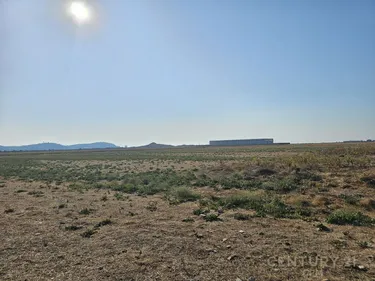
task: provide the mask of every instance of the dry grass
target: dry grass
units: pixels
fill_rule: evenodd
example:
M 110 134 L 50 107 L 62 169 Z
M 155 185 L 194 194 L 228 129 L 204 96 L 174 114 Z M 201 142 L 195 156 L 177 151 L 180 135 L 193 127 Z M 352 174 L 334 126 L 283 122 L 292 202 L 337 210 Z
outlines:
M 373 175 L 375 167 L 375 148 L 372 144 L 332 145 L 232 148 L 204 148 L 172 150 L 85 152 L 0 154 L 0 280 L 237 280 L 313 280 L 375 280 L 374 254 L 375 232 L 370 220 L 375 217 L 374 205 L 375 191 L 369 179 L 361 180 L 363 176 Z M 346 223 L 358 218 L 366 218 L 369 226 L 327 224 L 327 217 Z M 266 168 L 275 172 L 265 173 L 259 171 Z M 192 213 L 200 208 L 202 215 Z

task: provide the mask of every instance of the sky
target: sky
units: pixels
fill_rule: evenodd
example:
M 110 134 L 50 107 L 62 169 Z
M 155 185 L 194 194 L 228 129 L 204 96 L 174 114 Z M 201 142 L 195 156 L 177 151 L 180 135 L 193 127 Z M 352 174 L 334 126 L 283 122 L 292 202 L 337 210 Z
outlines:
M 375 138 L 375 1 L 317 0 L 104 0 L 87 1 L 94 11 L 93 20 L 85 25 L 77 25 L 66 15 L 65 0 L 0 0 L 0 145 L 18 145 L 43 142 L 55 142 L 67 144 L 107 141 L 122 146 L 142 145 L 152 142 L 174 144 L 205 144 L 214 139 L 271 138 L 278 142 L 323 142 Z

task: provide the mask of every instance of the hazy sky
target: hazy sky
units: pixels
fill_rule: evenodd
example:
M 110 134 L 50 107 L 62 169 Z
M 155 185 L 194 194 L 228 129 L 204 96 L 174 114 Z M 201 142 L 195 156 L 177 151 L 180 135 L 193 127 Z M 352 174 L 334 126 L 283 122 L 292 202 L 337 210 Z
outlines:
M 107 0 L 90 1 L 96 8 L 96 21 L 78 28 L 65 16 L 61 0 L 0 0 L 0 145 L 17 145 L 47 141 L 68 144 L 84 142 L 107 141 L 122 145 L 137 145 L 152 142 L 178 144 L 205 144 L 211 139 L 251 138 L 273 137 L 275 141 L 312 142 L 375 138 L 375 1 L 357 0 L 266 1 L 240 0 Z

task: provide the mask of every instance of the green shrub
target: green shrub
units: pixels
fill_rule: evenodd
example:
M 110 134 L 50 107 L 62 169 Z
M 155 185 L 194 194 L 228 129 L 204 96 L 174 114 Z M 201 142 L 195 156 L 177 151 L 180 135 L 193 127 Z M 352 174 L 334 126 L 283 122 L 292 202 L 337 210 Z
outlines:
M 332 224 L 345 225 L 366 226 L 368 226 L 374 223 L 374 220 L 360 212 L 353 211 L 347 210 L 337 210 L 329 215 L 327 218 L 327 222 Z
M 218 215 L 210 213 L 205 216 L 204 217 L 205 221 L 209 222 L 216 221 L 221 221 L 221 220 Z

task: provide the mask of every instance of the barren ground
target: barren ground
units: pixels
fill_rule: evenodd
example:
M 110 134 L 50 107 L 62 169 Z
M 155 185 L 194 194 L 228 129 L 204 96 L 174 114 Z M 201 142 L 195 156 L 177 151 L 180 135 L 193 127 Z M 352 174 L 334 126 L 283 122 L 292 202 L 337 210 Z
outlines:
M 375 144 L 359 144 L 351 145 L 337 144 L 332 145 L 231 148 L 183 149 L 129 151 L 121 150 L 109 151 L 45 153 L 0 153 L 0 280 L 250 280 L 375 280 L 375 189 L 371 180 L 375 177 Z M 344 221 L 337 221 L 336 211 L 345 212 Z M 264 174 L 262 168 L 272 172 Z M 359 218 L 349 216 L 360 213 Z

